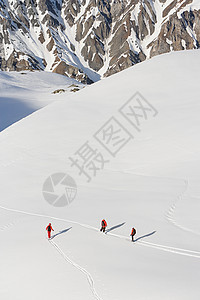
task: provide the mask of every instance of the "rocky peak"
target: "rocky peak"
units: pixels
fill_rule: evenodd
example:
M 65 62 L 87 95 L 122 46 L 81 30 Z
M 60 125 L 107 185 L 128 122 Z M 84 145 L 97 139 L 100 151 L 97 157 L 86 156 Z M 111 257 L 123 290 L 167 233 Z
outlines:
M 102 76 L 108 76 L 153 56 L 171 51 L 199 48 L 200 38 L 200 5 L 198 0 L 100 0 L 0 0 L 0 69 L 21 71 L 29 69 L 44 70 L 58 73 L 75 78 L 85 83 L 90 83 L 98 79 Z

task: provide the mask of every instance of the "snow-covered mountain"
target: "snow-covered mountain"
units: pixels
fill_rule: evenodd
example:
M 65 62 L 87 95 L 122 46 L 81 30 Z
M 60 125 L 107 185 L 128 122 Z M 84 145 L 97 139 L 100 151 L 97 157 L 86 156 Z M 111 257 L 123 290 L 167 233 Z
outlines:
M 63 300 L 170 300 L 198 300 L 200 296 L 199 280 L 200 276 L 200 151 L 199 132 L 200 124 L 199 79 L 200 50 L 193 50 L 166 54 L 158 56 L 89 86 L 76 93 L 63 93 L 56 96 L 55 101 L 9 127 L 0 133 L 0 281 L 0 300 Z M 41 72 L 42 76 L 36 82 L 41 93 L 41 99 L 48 99 L 51 84 L 55 90 L 56 79 L 59 88 L 65 87 L 65 77 L 55 74 L 50 77 Z M 26 81 L 36 81 L 36 74 L 30 71 L 27 75 L 13 74 L 7 82 L 15 93 L 16 98 L 21 98 L 22 78 Z M 77 183 L 77 193 L 73 202 L 69 205 L 64 206 L 74 190 L 66 174 L 70 175 Z M 50 221 L 55 231 L 53 240 L 47 241 L 45 229 Z M 104 217 L 108 223 L 108 234 L 99 233 L 100 222 Z M 131 242 L 129 234 L 133 225 L 137 231 L 135 244 Z M 33 90 L 26 88 L 27 103 L 31 103 Z M 20 87 L 14 85 L 14 81 L 21 82 Z
M 153 56 L 172 51 L 198 48 L 200 41 L 200 4 L 198 0 L 110 0 L 63 0 L 0 0 L 0 70 L 16 70 L 39 69 L 67 75 L 85 83 L 90 83 L 97 80 L 103 76 L 108 76 Z

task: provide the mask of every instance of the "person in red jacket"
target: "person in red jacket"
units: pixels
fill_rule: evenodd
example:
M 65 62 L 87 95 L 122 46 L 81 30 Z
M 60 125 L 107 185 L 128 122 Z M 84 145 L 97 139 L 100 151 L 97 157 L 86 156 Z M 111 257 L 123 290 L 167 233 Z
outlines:
M 101 227 L 100 231 L 101 231 L 105 232 L 107 225 L 107 223 L 104 218 L 101 222 Z
M 49 224 L 46 228 L 46 229 L 48 233 L 48 239 L 52 238 L 51 237 L 51 231 L 54 231 L 51 225 L 51 223 L 49 223 Z
M 134 242 L 134 236 L 136 233 L 136 229 L 133 227 L 131 231 L 130 237 L 131 235 L 132 237 L 132 242 Z

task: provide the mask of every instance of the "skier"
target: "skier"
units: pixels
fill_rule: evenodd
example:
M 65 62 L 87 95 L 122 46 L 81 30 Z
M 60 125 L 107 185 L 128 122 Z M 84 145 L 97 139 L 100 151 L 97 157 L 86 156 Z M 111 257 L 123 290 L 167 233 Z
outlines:
M 130 237 L 131 235 L 132 237 L 132 242 L 134 242 L 134 236 L 136 233 L 136 229 L 133 227 L 131 231 Z
M 46 229 L 48 233 L 48 239 L 52 238 L 51 237 L 51 231 L 53 230 L 54 232 L 54 230 L 51 225 L 51 223 L 49 223 L 49 224 L 46 228 Z
M 101 222 L 101 227 L 100 231 L 101 231 L 105 232 L 107 225 L 107 223 L 104 218 Z

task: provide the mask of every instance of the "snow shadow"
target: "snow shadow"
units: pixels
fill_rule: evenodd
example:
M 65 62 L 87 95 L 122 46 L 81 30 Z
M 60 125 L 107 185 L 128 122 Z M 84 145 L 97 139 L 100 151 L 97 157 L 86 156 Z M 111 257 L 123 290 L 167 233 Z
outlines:
M 37 110 L 39 109 L 35 107 L 32 107 L 26 103 L 22 102 L 20 99 L 7 97 L 0 97 L 0 132 L 2 131 L 14 123 L 31 114 Z
M 73 228 L 71 227 L 66 229 L 65 229 L 61 231 L 56 234 L 52 235 L 51 239 L 52 239 L 59 235 L 67 232 Z
M 123 223 L 116 225 L 112 227 L 107 230 L 106 229 L 106 233 L 110 232 L 111 231 L 124 225 L 125 223 L 124 221 Z
M 135 238 L 135 242 L 146 237 L 148 237 L 156 233 L 156 231 L 154 231 L 150 233 L 137 238 L 136 240 Z

